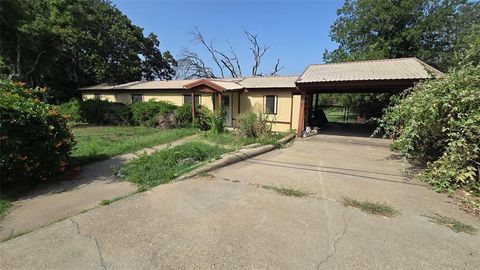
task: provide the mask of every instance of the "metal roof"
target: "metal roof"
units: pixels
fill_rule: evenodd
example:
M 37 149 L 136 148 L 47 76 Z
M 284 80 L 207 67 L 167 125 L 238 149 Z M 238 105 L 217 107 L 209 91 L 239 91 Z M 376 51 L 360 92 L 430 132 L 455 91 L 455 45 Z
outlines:
M 264 88 L 295 88 L 295 82 L 299 76 L 277 76 L 275 77 L 255 77 L 215 79 L 206 79 L 211 82 L 218 85 L 226 90 L 237 90 L 247 88 L 247 89 Z M 144 90 L 148 89 L 155 90 L 167 89 L 176 90 L 181 90 L 186 89 L 185 85 L 190 84 L 201 79 L 192 79 L 190 80 L 177 80 L 155 81 L 139 81 L 116 85 L 101 84 L 93 86 L 79 88 L 79 90 Z
M 416 58 L 399 58 L 397 59 L 371 60 L 367 61 L 348 62 L 310 65 L 298 79 L 296 83 L 327 82 L 352 81 L 383 80 L 423 79 L 425 79 L 443 75 L 443 73 Z

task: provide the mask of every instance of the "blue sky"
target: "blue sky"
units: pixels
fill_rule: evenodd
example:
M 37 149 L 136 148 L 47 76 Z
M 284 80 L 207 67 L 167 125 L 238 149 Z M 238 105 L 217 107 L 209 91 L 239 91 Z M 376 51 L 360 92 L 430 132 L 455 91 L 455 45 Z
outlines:
M 153 32 L 159 36 L 161 50 L 170 50 L 176 58 L 184 47 L 197 52 L 209 61 L 204 49 L 194 42 L 188 33 L 196 27 L 202 32 L 207 40 L 213 40 L 215 46 L 219 49 L 228 51 L 227 40 L 236 50 L 241 62 L 244 75 L 248 75 L 253 61 L 249 48 L 249 44 L 243 32 L 244 29 L 257 34 L 261 44 L 267 44 L 271 47 L 264 58 L 260 71 L 267 72 L 271 71 L 278 57 L 285 68 L 281 71 L 280 75 L 300 74 L 309 63 L 323 63 L 323 53 L 325 49 L 334 49 L 337 45 L 329 39 L 329 29 L 336 17 L 336 10 L 343 5 L 343 1 L 198 1 L 136 0 L 113 0 L 112 2 L 137 25 L 143 28 L 145 33 Z

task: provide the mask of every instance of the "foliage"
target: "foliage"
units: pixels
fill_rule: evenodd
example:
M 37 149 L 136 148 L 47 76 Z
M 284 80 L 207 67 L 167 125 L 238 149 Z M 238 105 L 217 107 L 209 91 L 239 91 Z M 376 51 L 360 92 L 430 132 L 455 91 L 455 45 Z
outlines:
M 76 127 L 71 130 L 76 138 L 77 144 L 72 154 L 74 159 L 82 164 L 90 162 L 105 159 L 117 155 L 136 151 L 148 147 L 152 147 L 161 144 L 169 143 L 187 136 L 193 135 L 195 132 L 191 129 L 183 129 L 161 130 L 143 127 L 138 127 L 106 126 L 88 127 Z
M 210 133 L 214 134 L 218 134 L 223 132 L 224 130 L 225 119 L 226 113 L 225 109 L 222 107 L 213 112 L 209 112 L 208 119 L 209 117 L 210 127 Z
M 67 163 L 67 159 L 74 144 L 73 137 L 66 125 L 66 120 L 59 112 L 57 108 L 40 101 L 39 96 L 45 89 L 29 89 L 20 84 L 5 80 L 0 80 L 0 142 L 1 146 L 0 161 L 0 168 L 2 175 L 0 182 L 3 188 L 8 189 L 12 188 L 19 189 L 25 188 L 32 184 L 43 181 L 60 171 L 64 170 Z
M 85 122 L 95 124 L 103 124 L 107 123 L 105 115 L 110 112 L 111 108 L 111 102 L 104 100 L 89 99 L 79 103 L 80 113 Z
M 355 1 L 346 1 L 343 6 L 337 12 L 338 17 L 331 27 L 330 35 L 333 41 L 338 43 L 339 47 L 332 51 L 325 51 L 324 60 L 330 62 L 407 57 L 415 56 L 442 70 L 446 70 L 454 64 L 454 52 L 463 46 L 464 37 L 471 31 L 471 25 L 478 25 L 480 21 L 480 3 L 466 0 L 454 0 L 450 1 L 436 0 L 411 0 L 395 1 L 359 0 Z
M 278 140 L 282 138 L 283 134 L 266 134 L 262 136 L 257 137 L 247 136 L 239 132 L 235 131 L 226 131 L 221 133 L 215 134 L 208 132 L 201 133 L 202 137 L 210 142 L 230 148 L 238 149 L 245 146 L 254 144 L 263 145 L 271 144 L 276 146 L 279 145 Z
M 195 115 L 194 127 L 197 128 L 201 130 L 210 130 L 211 126 L 211 118 L 212 112 L 206 107 L 199 105 Z
M 76 123 L 84 122 L 84 119 L 81 113 L 80 108 L 80 103 L 83 102 L 77 99 L 73 99 L 68 102 L 60 104 L 58 107 L 59 112 L 65 116 L 67 117 L 68 121 Z
M 307 192 L 302 190 L 296 189 L 287 188 L 283 187 L 278 187 L 274 186 L 262 185 L 262 188 L 270 190 L 274 190 L 276 192 L 281 195 L 295 197 L 306 197 L 310 195 L 311 194 Z
M 380 126 L 386 133 L 386 135 L 395 139 L 394 147 L 402 151 L 409 159 L 428 162 L 427 168 L 423 174 L 424 178 L 439 190 L 453 190 L 461 186 L 480 193 L 480 183 L 476 181 L 478 173 L 475 163 L 480 160 L 480 66 L 469 66 L 464 68 L 460 68 L 441 78 L 420 83 L 408 92 L 399 97 L 393 99 L 393 106 L 387 109 Z
M 0 197 L 0 221 L 8 212 L 8 211 L 12 205 L 12 203 L 6 198 L 4 198 Z
M 66 101 L 76 95 L 74 91 L 77 87 L 106 82 L 119 83 L 139 80 L 143 77 L 149 81 L 155 78 L 170 79 L 175 73 L 176 62 L 168 51 L 160 53 L 158 37 L 151 33 L 146 37 L 142 34 L 143 29 L 135 25 L 117 8 L 108 1 L 100 0 L 26 0 L 22 1 L 0 1 L 0 39 L 2 43 L 0 50 L 0 71 L 14 79 L 24 81 L 31 85 L 49 85 L 54 102 Z
M 239 125 L 239 129 L 242 134 L 249 137 L 258 137 L 271 134 L 272 126 L 266 114 L 264 114 L 261 108 L 255 105 L 254 108 L 247 111 L 241 114 L 237 117 Z
M 132 112 L 133 114 L 132 119 L 135 124 L 143 126 L 154 127 L 156 124 L 156 116 L 160 114 L 160 115 L 164 115 L 172 113 L 176 109 L 175 105 L 168 102 L 162 101 L 155 101 L 152 100 L 144 102 L 137 102 L 131 105 Z
M 203 162 L 213 159 L 217 159 L 224 153 L 229 151 L 222 147 L 205 143 L 193 141 L 171 148 L 159 151 L 151 155 L 144 155 L 127 163 L 118 170 L 117 174 L 129 181 L 144 187 L 151 187 L 168 182 L 182 174 L 191 170 Z
M 180 128 L 181 127 L 192 127 L 192 110 L 191 103 L 186 103 L 181 106 L 177 107 L 176 112 Z M 198 111 L 198 107 L 197 105 L 195 109 L 197 113 Z

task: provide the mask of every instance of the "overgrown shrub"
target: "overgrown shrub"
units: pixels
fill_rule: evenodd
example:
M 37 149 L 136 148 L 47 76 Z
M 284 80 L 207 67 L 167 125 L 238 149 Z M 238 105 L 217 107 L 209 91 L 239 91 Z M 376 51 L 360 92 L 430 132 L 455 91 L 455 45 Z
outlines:
M 147 101 L 145 102 L 138 102 L 131 105 L 132 113 L 133 114 L 132 119 L 135 124 L 143 126 L 147 126 L 152 127 L 156 126 L 156 119 L 157 115 L 162 114 L 170 114 L 175 110 L 177 106 L 168 102 L 162 101 Z
M 47 180 L 51 176 L 58 172 L 64 170 L 71 150 L 74 144 L 72 135 L 66 125 L 66 118 L 59 112 L 57 107 L 49 105 L 41 101 L 41 96 L 45 89 L 27 89 L 21 84 L 5 80 L 0 80 L 0 166 L 1 174 L 0 183 L 3 189 L 23 189 L 34 183 Z
M 106 114 L 110 112 L 112 104 L 111 102 L 104 100 L 100 100 L 90 99 L 79 103 L 80 105 L 80 110 L 82 118 L 88 123 L 97 124 L 104 124 L 108 122 L 106 118 Z
M 67 117 L 68 121 L 71 122 L 77 123 L 84 122 L 84 118 L 82 116 L 80 109 L 81 104 L 79 103 L 84 102 L 77 99 L 73 99 L 69 101 L 69 102 L 61 104 L 58 107 L 60 113 Z
M 177 112 L 178 123 L 180 127 L 191 127 L 192 125 L 192 112 L 191 103 L 186 103 L 181 106 L 177 107 L 176 113 Z M 198 105 L 196 108 L 196 111 L 198 111 Z
M 271 132 L 272 126 L 269 120 L 267 115 L 263 113 L 261 108 L 255 105 L 254 108 L 247 111 L 241 114 L 237 117 L 240 131 L 242 133 L 246 136 L 253 137 L 257 137 L 265 135 L 269 135 Z
M 119 125 L 128 125 L 132 123 L 132 119 L 133 115 L 131 108 L 127 105 L 122 103 L 111 103 L 109 110 L 106 115 L 104 113 L 104 121 L 108 123 Z
M 194 127 L 199 129 L 202 130 L 210 130 L 211 126 L 211 119 L 212 113 L 209 109 L 205 107 L 200 105 L 197 109 L 196 112 L 194 124 Z
M 459 187 L 464 187 L 476 192 L 480 192 L 480 184 L 477 180 L 478 172 L 475 162 L 479 162 L 480 150 L 480 66 L 473 67 L 471 66 L 456 70 L 441 78 L 420 83 L 408 92 L 393 99 L 393 106 L 386 110 L 379 127 L 390 137 L 395 139 L 393 147 L 403 152 L 409 159 L 427 162 L 427 167 L 423 174 L 424 178 L 439 190 L 453 190 Z
M 214 112 L 210 112 L 208 118 L 209 118 L 210 126 L 210 132 L 213 134 L 218 134 L 223 132 L 224 131 L 226 111 L 223 107 L 221 107 Z

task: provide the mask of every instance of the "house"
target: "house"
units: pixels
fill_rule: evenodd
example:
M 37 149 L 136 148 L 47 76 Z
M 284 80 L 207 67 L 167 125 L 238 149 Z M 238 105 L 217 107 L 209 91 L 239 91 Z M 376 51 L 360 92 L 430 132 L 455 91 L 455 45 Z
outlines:
M 260 106 L 264 112 L 270 116 L 273 131 L 283 132 L 295 129 L 300 136 L 305 127 L 305 121 L 313 111 L 312 105 L 315 98 L 322 93 L 370 93 L 387 92 L 398 93 L 412 86 L 420 80 L 427 79 L 443 75 L 439 71 L 416 58 L 400 58 L 327 64 L 310 65 L 300 76 L 257 77 L 214 79 L 171 80 L 167 81 L 139 81 L 116 85 L 99 84 L 95 86 L 80 88 L 83 99 L 103 99 L 114 102 L 121 102 L 127 104 L 150 100 L 167 101 L 177 105 L 192 103 L 192 107 L 197 104 L 201 105 L 213 110 L 221 106 L 226 110 L 225 126 L 230 127 L 238 126 L 236 120 L 239 114 L 251 109 L 255 106 Z

